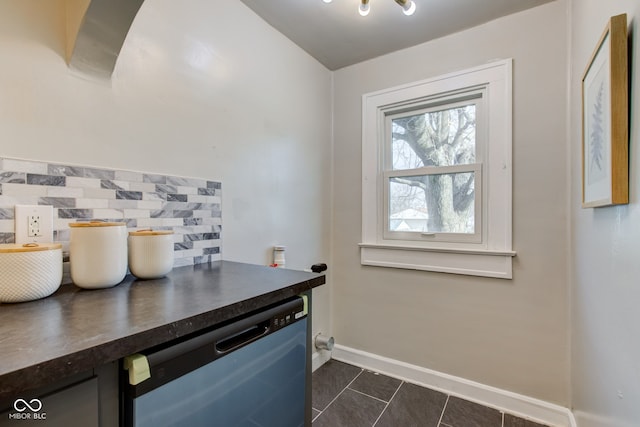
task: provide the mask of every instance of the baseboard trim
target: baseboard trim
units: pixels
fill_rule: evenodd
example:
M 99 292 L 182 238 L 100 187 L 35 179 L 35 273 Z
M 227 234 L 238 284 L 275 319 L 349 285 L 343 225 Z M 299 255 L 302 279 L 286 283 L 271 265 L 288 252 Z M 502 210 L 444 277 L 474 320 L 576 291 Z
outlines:
M 567 408 L 544 401 L 482 384 L 465 379 L 359 350 L 336 344 L 330 356 L 333 359 L 385 374 L 408 382 L 420 385 L 472 401 L 537 422 L 558 427 L 578 427 L 571 411 Z

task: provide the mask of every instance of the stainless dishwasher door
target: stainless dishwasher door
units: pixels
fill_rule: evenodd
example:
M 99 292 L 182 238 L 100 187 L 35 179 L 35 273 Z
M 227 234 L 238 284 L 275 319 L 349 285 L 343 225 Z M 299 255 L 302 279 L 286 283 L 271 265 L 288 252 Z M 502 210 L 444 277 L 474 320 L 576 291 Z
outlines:
M 130 386 L 126 425 L 137 427 L 183 426 L 196 427 L 200 426 L 293 427 L 303 426 L 305 418 L 305 394 L 307 319 L 301 312 L 302 306 L 284 309 L 272 308 L 269 313 L 257 313 L 239 323 L 230 325 L 161 351 L 147 355 L 152 378 L 135 386 Z M 201 366 L 187 373 L 183 373 L 194 360 Z M 154 377 L 170 377 L 161 380 L 162 385 L 156 387 L 152 384 Z M 206 358 L 214 358 L 209 363 Z

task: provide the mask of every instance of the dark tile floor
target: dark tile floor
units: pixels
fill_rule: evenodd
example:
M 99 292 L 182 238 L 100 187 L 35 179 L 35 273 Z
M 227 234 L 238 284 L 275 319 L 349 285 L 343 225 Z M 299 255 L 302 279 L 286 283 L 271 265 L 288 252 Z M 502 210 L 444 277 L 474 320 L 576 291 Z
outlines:
M 488 427 L 545 427 L 540 424 L 459 398 L 337 361 L 330 360 L 313 373 L 312 385 L 313 427 Z

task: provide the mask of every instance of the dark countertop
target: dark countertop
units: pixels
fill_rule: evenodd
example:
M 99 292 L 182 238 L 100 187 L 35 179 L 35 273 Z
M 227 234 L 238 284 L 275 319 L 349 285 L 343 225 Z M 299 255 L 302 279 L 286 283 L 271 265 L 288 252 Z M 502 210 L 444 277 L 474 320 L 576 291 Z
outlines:
M 0 398 L 7 398 L 27 390 L 39 387 L 74 374 L 86 371 L 148 348 L 217 324 L 309 290 L 325 283 L 325 275 L 224 261 L 175 268 L 166 278 L 142 281 L 128 275 L 121 284 L 112 288 L 96 290 L 83 290 L 71 284 L 62 286 L 53 296 L 37 301 L 14 304 L 0 304 Z

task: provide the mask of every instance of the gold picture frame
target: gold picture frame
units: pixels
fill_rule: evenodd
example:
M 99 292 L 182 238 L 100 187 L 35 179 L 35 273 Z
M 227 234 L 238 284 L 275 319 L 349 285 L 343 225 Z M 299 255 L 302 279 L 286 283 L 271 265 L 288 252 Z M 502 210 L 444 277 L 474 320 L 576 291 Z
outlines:
M 582 208 L 588 208 L 624 204 L 629 202 L 628 187 L 628 76 L 627 19 L 626 13 L 611 17 L 589 61 L 582 78 Z

